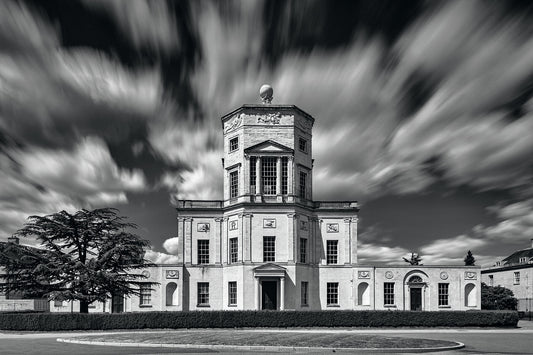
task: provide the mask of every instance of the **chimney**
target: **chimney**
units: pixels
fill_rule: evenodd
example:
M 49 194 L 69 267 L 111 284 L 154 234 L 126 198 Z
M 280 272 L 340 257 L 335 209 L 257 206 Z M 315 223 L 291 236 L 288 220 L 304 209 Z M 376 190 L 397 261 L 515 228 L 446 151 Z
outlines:
M 14 236 L 12 236 L 8 238 L 8 242 L 10 243 L 19 244 L 19 238 Z

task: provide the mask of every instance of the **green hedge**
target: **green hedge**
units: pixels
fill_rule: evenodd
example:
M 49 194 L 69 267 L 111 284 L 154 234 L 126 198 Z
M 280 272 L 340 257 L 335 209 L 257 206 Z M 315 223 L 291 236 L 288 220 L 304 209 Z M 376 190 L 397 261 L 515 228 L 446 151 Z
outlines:
M 153 312 L 108 314 L 104 313 L 82 314 L 60 313 L 28 314 L 0 313 L 0 330 L 37 330 L 46 331 L 73 330 L 139 329 L 146 328 L 230 328 L 253 327 L 411 327 L 516 327 L 518 320 L 518 313 L 514 311 L 468 311 L 424 312 L 389 311 L 234 311 L 193 311 L 189 312 Z

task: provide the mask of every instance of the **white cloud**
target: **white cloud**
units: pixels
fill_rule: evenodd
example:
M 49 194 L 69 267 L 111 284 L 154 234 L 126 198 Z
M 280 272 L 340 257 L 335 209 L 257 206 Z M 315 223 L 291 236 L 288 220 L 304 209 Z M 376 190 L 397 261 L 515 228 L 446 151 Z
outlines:
M 179 238 L 177 237 L 171 237 L 173 238 L 169 238 L 164 241 L 163 246 L 166 251 L 171 254 L 177 254 L 179 250 L 178 246 L 178 242 Z
M 176 21 L 172 7 L 167 6 L 168 2 L 161 0 L 85 0 L 86 5 L 107 9 L 116 19 L 124 35 L 137 47 L 142 49 L 146 47 L 166 51 L 172 51 L 179 48 L 179 44 Z
M 148 250 L 145 254 L 145 258 L 153 263 L 158 264 L 174 264 L 178 263 L 178 256 L 174 255 L 170 255 L 165 253 L 153 251 L 154 250 Z

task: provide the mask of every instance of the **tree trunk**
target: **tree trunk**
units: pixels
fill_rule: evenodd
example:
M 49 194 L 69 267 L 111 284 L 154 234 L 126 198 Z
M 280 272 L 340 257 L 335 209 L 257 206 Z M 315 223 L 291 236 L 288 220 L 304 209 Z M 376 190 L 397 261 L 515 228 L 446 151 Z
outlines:
M 86 301 L 80 301 L 80 313 L 88 313 L 88 311 L 89 303 Z

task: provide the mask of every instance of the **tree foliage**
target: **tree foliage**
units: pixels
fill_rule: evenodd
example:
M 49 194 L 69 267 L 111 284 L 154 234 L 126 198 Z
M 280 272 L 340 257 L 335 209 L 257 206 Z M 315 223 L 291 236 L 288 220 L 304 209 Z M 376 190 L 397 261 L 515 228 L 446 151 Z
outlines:
M 135 224 L 127 222 L 126 218 L 118 215 L 118 210 L 109 208 L 91 210 L 83 209 L 72 214 L 64 211 L 44 216 L 30 216 L 24 227 L 16 232 L 13 236 L 22 237 L 35 236 L 41 247 L 36 248 L 10 243 L 1 243 L 0 248 L 0 264 L 5 270 L 0 288 L 3 292 L 21 292 L 30 296 L 42 296 L 54 300 L 79 301 L 81 313 L 88 312 L 88 305 L 96 301 L 104 301 L 113 295 L 126 295 L 139 294 L 139 285 L 148 283 L 138 269 L 154 265 L 144 258 L 145 251 L 149 246 L 149 242 L 128 231 L 137 228 Z
M 471 251 L 469 249 L 467 253 L 467 254 L 464 259 L 465 266 L 474 266 L 475 264 L 475 259 Z
M 489 286 L 482 282 L 481 287 L 481 305 L 482 309 L 489 310 L 517 310 L 517 300 L 514 296 L 513 292 L 505 287 L 499 286 Z
M 411 255 L 410 259 L 403 257 L 403 260 L 411 265 L 423 265 L 421 264 L 422 258 L 416 253 L 411 253 Z

